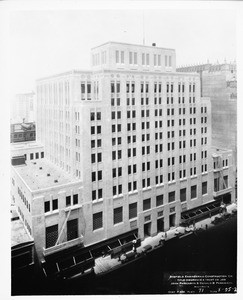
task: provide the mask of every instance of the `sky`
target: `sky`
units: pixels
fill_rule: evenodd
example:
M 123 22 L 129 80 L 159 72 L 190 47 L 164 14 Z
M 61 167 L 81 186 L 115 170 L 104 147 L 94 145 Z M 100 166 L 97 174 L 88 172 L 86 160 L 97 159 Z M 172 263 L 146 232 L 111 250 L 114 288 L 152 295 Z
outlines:
M 11 83 L 11 94 L 23 93 L 35 90 L 35 79 L 74 69 L 90 69 L 90 49 L 100 44 L 110 41 L 124 42 L 138 44 L 143 44 L 143 18 L 144 22 L 145 44 L 150 45 L 154 42 L 160 47 L 176 48 L 177 66 L 198 63 L 204 63 L 208 60 L 212 63 L 227 61 L 233 61 L 236 57 L 236 15 L 233 9 L 190 10 L 186 9 L 169 10 L 165 9 L 152 9 L 138 10 L 116 9 L 93 10 L 53 10 L 11 11 L 9 21 L 9 48 Z

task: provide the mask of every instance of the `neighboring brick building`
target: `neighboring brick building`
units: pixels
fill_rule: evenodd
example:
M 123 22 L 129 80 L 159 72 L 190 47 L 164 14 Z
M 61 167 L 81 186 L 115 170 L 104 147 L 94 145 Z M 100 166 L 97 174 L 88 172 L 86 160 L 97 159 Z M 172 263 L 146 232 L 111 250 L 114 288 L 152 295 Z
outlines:
M 35 123 L 26 123 L 22 122 L 24 123 L 11 124 L 11 133 L 10 139 L 11 137 L 11 143 L 15 143 L 31 141 L 35 141 L 36 137 L 36 132 Z

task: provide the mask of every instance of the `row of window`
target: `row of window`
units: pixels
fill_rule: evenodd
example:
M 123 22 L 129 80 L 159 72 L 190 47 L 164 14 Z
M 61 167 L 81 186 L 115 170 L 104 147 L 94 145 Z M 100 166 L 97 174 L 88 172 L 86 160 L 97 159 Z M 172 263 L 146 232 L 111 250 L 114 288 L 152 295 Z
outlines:
M 135 52 L 129 51 L 128 61 L 130 65 L 135 66 L 133 65 L 137 66 L 140 64 L 138 60 L 140 59 L 143 66 L 150 66 L 150 59 L 151 57 L 149 53 L 141 53 L 141 54 L 140 58 L 137 52 Z M 124 51 L 116 50 L 115 55 L 115 60 L 116 64 L 125 64 L 125 53 Z M 162 60 L 161 59 L 161 54 L 153 54 L 153 65 L 156 67 L 161 67 Z M 172 65 L 172 57 L 169 55 L 165 55 L 164 60 L 165 58 L 165 66 L 167 67 L 171 67 Z
M 93 230 L 95 230 L 99 229 L 103 227 L 103 212 L 98 212 L 93 214 Z M 113 213 L 113 225 L 123 222 L 123 208 L 122 206 L 120 207 L 114 208 Z M 137 203 L 131 203 L 133 204 L 129 204 L 129 220 L 137 217 Z M 180 201 L 183 202 L 187 201 L 187 192 L 186 188 L 181 188 L 180 191 L 179 198 L 180 196 Z M 145 211 L 151 209 L 151 198 L 148 198 L 143 200 L 143 211 Z M 170 203 L 176 201 L 176 191 L 172 191 L 168 193 L 168 203 Z M 164 199 L 163 195 L 159 195 L 157 196 L 156 197 L 156 207 L 160 206 L 164 204 Z M 191 186 L 191 199 L 193 199 L 197 198 L 197 185 L 193 185 L 195 186 Z M 207 193 L 207 182 L 203 182 L 202 185 L 202 195 L 208 194 Z M 113 190 L 113 194 L 116 193 L 116 186 L 115 188 L 114 186 L 115 190 Z
M 119 94 L 121 90 L 121 87 L 120 82 L 111 82 L 110 89 L 111 87 L 111 93 L 114 94 L 114 93 Z M 131 81 L 127 81 L 126 84 L 126 93 L 135 93 L 135 88 L 136 86 L 134 81 L 130 82 Z M 145 93 L 149 93 L 149 88 L 150 86 L 148 82 L 141 82 L 140 85 L 140 91 L 142 94 Z M 156 93 L 161 93 L 162 91 L 162 84 L 160 81 L 159 83 L 155 82 L 153 86 L 153 92 Z M 174 91 L 174 85 L 172 82 L 171 84 L 167 83 L 166 86 L 166 93 L 173 93 Z M 182 86 L 182 90 L 180 89 L 181 85 L 179 82 L 178 87 L 178 92 L 181 93 L 181 90 L 183 94 L 184 92 L 184 83 Z M 195 83 L 193 86 L 193 92 L 195 92 Z M 191 85 L 189 85 L 189 92 L 191 92 Z
M 55 246 L 58 238 L 58 224 L 53 225 L 48 227 L 46 227 L 46 248 L 49 248 Z M 66 231 L 66 240 L 69 241 L 78 238 L 78 219 L 67 220 Z
M 20 208 L 19 206 L 18 208 L 18 212 L 22 220 L 25 225 L 25 226 L 29 232 L 31 236 L 31 228 L 27 220 L 25 219 L 24 214 Z
M 100 121 L 101 119 L 101 112 L 98 112 L 94 113 L 96 112 L 91 112 L 90 115 L 90 120 L 92 121 L 96 121 L 94 120 Z
M 30 204 L 27 199 L 24 195 L 20 188 L 18 186 L 18 194 L 21 199 L 28 210 L 30 213 Z
M 30 153 L 30 160 L 37 159 L 39 159 L 39 157 L 42 158 L 44 158 L 44 152 L 38 153 L 40 152 L 35 152 L 37 153 Z
M 138 191 L 137 190 L 137 181 L 132 181 L 134 182 L 128 182 L 128 192 Z M 151 180 L 148 176 L 148 178 L 143 178 L 142 181 L 142 188 L 146 188 L 151 187 Z M 119 188 L 118 190 L 116 186 L 113 186 L 113 196 L 120 195 L 122 195 L 122 184 L 119 184 Z M 168 172 L 167 175 L 168 182 L 172 182 L 175 181 L 175 172 Z M 161 184 L 163 184 L 163 175 L 156 175 L 155 178 L 155 183 L 156 185 Z M 183 170 L 179 170 L 179 178 L 181 179 L 186 178 L 186 171 L 185 169 Z M 190 176 L 196 176 L 196 167 L 192 167 L 191 169 L 190 167 Z M 205 164 L 206 165 L 202 165 L 203 172 L 207 172 L 207 165 Z M 129 171 L 132 172 L 132 169 Z M 134 165 L 135 167 L 137 166 L 135 165 Z M 117 193 L 118 191 L 118 195 Z
M 44 213 L 46 213 L 52 211 L 58 210 L 58 199 L 53 199 L 50 201 L 45 201 L 44 204 Z M 74 194 L 71 196 L 66 196 L 66 207 L 73 205 L 79 204 L 78 203 L 78 194 Z
M 112 120 L 117 119 L 121 119 L 121 111 L 116 111 L 118 112 L 112 111 L 111 114 L 111 118 Z M 132 111 L 128 110 L 127 113 L 127 118 L 136 118 L 136 111 L 134 110 Z M 151 116 L 150 115 L 150 111 L 148 110 L 141 110 L 141 116 L 142 118 Z M 162 116 L 162 109 L 155 109 L 154 112 L 154 116 Z M 172 115 L 173 117 L 174 113 L 174 108 L 170 109 L 169 107 L 167 110 L 167 116 Z M 185 108 L 179 108 L 179 115 L 184 114 L 185 114 L 186 110 Z M 192 108 L 191 106 L 190 110 L 190 114 L 195 114 L 196 112 L 196 107 Z M 190 124 L 196 124 L 196 118 L 190 118 Z M 205 122 L 206 124 L 206 120 L 204 118 Z
M 112 107 L 117 106 L 121 106 L 121 99 L 119 98 L 113 98 L 112 96 L 111 101 L 111 105 Z M 126 100 L 127 106 L 131 106 L 130 105 L 134 106 L 136 104 L 136 100 L 133 96 L 133 98 L 127 98 Z M 150 101 L 150 98 L 148 97 L 141 97 L 141 105 L 149 105 Z M 162 104 L 162 98 L 160 97 L 154 97 L 154 103 L 155 105 L 160 104 Z M 167 97 L 167 104 L 174 104 L 174 98 L 172 97 Z M 178 104 L 184 104 L 185 102 L 185 98 L 183 97 L 178 97 Z M 195 103 L 195 97 L 193 97 L 193 102 L 190 96 L 189 98 L 189 103 Z

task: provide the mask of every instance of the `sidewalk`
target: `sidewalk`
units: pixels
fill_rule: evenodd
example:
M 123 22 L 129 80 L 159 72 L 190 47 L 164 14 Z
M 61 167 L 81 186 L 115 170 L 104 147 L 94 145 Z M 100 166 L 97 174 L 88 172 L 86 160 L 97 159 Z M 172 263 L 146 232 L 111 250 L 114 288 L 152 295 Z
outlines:
M 183 234 L 186 233 L 186 228 L 184 227 L 179 226 L 177 227 L 172 228 L 165 232 L 161 232 L 156 235 L 152 237 L 150 236 L 146 238 L 141 242 L 141 246 L 137 248 L 137 253 L 141 253 L 142 252 L 144 247 L 148 245 L 151 245 L 154 249 L 154 247 L 159 245 L 160 239 L 163 237 L 165 241 L 170 239 L 174 237 L 179 234 Z M 110 270 L 117 266 L 121 265 L 121 261 L 119 261 L 117 257 L 112 259 L 109 255 L 104 257 L 100 257 L 96 259 L 95 260 L 95 265 L 94 269 L 96 274 L 100 274 Z M 209 228 L 213 226 L 212 222 L 215 218 L 220 216 L 220 214 L 211 217 L 197 222 L 195 224 L 195 228 L 200 229 L 198 228 L 204 229 Z M 231 214 L 232 210 L 237 209 L 237 204 L 233 203 L 228 206 L 227 207 L 227 212 Z M 187 230 L 193 232 L 194 228 L 191 224 L 191 226 L 189 226 Z

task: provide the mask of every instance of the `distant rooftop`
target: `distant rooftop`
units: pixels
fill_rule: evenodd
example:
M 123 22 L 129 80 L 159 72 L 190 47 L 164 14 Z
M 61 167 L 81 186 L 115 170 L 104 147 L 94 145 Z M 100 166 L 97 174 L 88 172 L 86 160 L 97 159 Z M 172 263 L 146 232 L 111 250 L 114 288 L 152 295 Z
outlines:
M 29 188 L 33 191 L 35 191 L 51 187 L 53 187 L 78 181 L 74 179 L 64 171 L 57 167 L 49 161 L 44 159 L 40 160 L 35 160 L 27 161 L 25 165 L 20 165 L 13 167 L 16 171 L 24 181 Z
M 232 153 L 232 150 L 230 149 L 225 149 L 217 147 L 212 146 L 211 149 L 212 147 L 212 155 L 215 156 L 222 154 L 224 154 L 228 153 L 228 154 Z
M 24 226 L 22 222 L 19 218 L 17 220 L 17 214 L 16 210 L 13 210 L 12 213 L 12 218 L 15 219 L 11 221 L 11 247 L 24 243 L 33 241 L 33 240 L 28 233 Z
M 132 46 L 145 47 L 157 49 L 168 50 L 172 51 L 171 50 L 175 51 L 175 49 L 170 48 L 158 47 L 156 43 L 155 42 L 156 46 L 150 45 L 135 44 L 120 42 L 109 41 L 109 42 L 104 43 L 100 45 L 96 46 L 90 49 L 92 50 L 98 48 L 107 44 L 112 44 L 121 45 Z
M 11 150 L 12 150 L 29 149 L 43 147 L 43 146 L 40 142 L 34 141 L 27 141 L 27 142 L 11 143 Z
M 72 69 L 72 70 L 60 73 L 59 73 L 52 75 L 39 78 L 36 80 L 37 82 L 40 81 L 53 78 L 61 77 L 65 76 L 79 74 L 77 75 L 82 74 L 92 74 L 92 71 L 90 70 L 86 70 Z

